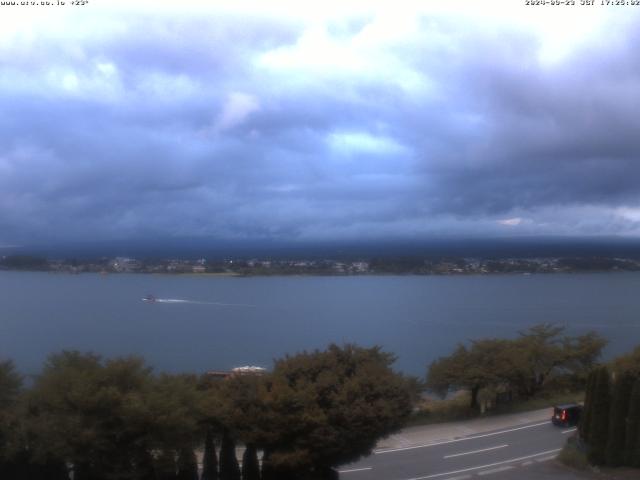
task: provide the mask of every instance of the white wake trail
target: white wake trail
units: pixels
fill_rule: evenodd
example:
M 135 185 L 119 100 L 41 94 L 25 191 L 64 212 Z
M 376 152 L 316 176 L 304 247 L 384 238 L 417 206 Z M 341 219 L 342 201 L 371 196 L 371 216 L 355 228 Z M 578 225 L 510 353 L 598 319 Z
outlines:
M 165 298 L 158 298 L 154 300 L 157 303 L 167 303 L 190 304 L 210 305 L 223 306 L 248 307 L 257 307 L 257 305 L 252 304 L 234 303 L 214 302 L 183 299 Z

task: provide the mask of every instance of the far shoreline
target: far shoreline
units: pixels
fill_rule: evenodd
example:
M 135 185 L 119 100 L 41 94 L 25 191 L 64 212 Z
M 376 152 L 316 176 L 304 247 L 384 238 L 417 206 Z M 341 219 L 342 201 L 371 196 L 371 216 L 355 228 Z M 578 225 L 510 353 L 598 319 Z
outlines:
M 107 277 L 124 275 L 139 276 L 149 276 L 203 278 L 242 278 L 297 277 L 332 278 L 377 277 L 438 277 L 442 278 L 451 277 L 497 277 L 504 276 L 515 277 L 565 275 L 589 275 L 612 274 L 640 274 L 640 271 L 622 270 L 599 270 L 577 271 L 537 272 L 487 272 L 481 273 L 477 272 L 461 273 L 423 273 L 403 272 L 346 274 L 334 273 L 250 273 L 222 272 L 218 273 L 212 272 L 200 273 L 178 272 L 110 272 L 81 271 L 77 272 L 44 270 L 6 269 L 0 269 L 0 273 L 10 272 L 15 273 L 39 273 L 65 276 L 86 275 L 93 275 Z

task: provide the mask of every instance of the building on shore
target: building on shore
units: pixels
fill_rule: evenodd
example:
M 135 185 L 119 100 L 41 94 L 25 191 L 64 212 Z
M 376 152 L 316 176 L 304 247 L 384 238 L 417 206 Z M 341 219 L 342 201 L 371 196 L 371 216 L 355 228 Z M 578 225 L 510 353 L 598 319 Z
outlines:
M 206 376 L 210 378 L 221 378 L 223 379 L 241 376 L 261 376 L 268 372 L 265 368 L 257 366 L 243 366 L 234 368 L 229 371 L 220 371 L 214 370 L 206 372 Z

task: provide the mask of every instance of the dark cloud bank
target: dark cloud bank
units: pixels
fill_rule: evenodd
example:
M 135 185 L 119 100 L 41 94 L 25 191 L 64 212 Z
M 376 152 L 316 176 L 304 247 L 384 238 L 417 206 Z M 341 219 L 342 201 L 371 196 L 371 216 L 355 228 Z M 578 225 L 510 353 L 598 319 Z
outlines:
M 370 69 L 313 68 L 323 59 L 307 58 L 311 67 L 292 63 L 307 32 L 297 23 L 266 18 L 241 19 L 231 16 L 174 19 L 151 15 L 111 20 L 120 26 L 93 34 L 79 32 L 76 49 L 43 33 L 19 47 L 19 40 L 0 47 L 0 244 L 39 245 L 183 239 L 227 245 L 256 242 L 293 243 L 403 241 L 457 237 L 478 238 L 549 236 L 588 237 L 601 235 L 635 237 L 640 233 L 640 115 L 640 59 L 635 48 L 640 39 L 638 21 L 628 21 L 613 30 L 605 46 L 597 38 L 584 42 L 563 61 L 547 65 L 538 58 L 539 41 L 534 34 L 503 26 L 491 30 L 473 22 L 441 17 L 423 18 L 417 33 L 380 48 Z M 360 18 L 327 32 L 327 38 L 345 42 L 367 28 L 368 18 Z

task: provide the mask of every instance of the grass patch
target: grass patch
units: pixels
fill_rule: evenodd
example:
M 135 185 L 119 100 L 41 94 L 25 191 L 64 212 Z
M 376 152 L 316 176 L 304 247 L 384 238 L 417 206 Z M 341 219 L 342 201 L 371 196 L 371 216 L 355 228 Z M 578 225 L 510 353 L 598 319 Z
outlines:
M 444 400 L 426 399 L 422 403 L 409 419 L 407 426 L 415 426 L 472 419 L 494 415 L 523 412 L 553 407 L 555 405 L 567 403 L 576 403 L 584 401 L 584 392 L 568 392 L 549 394 L 526 400 L 520 400 L 516 399 L 509 403 L 493 407 L 482 414 L 478 411 L 470 408 L 470 393 L 465 391 L 457 394 L 452 398 Z
M 501 405 L 487 412 L 490 414 L 515 413 L 546 408 L 550 408 L 556 405 L 571 403 L 580 403 L 584 401 L 585 392 L 567 392 L 544 394 L 534 398 L 526 400 L 515 400 L 508 404 Z
M 449 400 L 435 400 L 433 399 L 425 400 L 409 419 L 408 425 L 411 426 L 423 425 L 461 420 L 473 418 L 479 416 L 477 412 L 469 407 L 470 401 L 470 396 L 468 392 L 461 392 Z
M 585 452 L 579 450 L 575 444 L 568 442 L 559 453 L 558 460 L 565 465 L 571 468 L 579 470 L 589 470 L 590 466 Z

